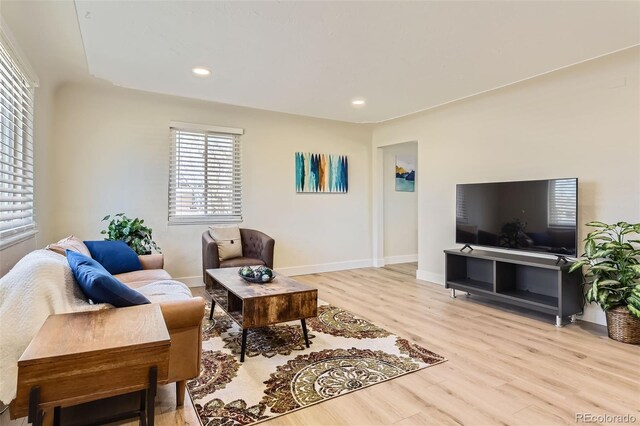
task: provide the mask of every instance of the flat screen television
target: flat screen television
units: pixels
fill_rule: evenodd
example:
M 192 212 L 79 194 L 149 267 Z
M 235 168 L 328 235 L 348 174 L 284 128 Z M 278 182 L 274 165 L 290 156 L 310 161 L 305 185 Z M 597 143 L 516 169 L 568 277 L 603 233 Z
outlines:
M 508 182 L 460 184 L 456 185 L 456 243 L 472 246 L 482 246 L 542 253 L 561 256 L 576 256 L 577 238 L 577 190 L 578 180 L 574 178 Z

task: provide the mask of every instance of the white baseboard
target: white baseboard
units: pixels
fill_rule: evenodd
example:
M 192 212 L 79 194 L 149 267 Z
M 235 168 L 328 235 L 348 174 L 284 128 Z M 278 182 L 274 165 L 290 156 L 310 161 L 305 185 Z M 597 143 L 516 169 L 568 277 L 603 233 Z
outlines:
M 440 274 L 433 273 L 429 271 L 423 270 L 416 270 L 416 279 L 426 281 L 440 285 L 444 287 L 444 275 Z
M 404 263 L 417 262 L 418 260 L 418 254 L 411 254 L 409 255 L 405 255 L 389 256 L 384 258 L 384 263 L 387 264 L 395 264 Z
M 277 272 L 281 273 L 288 276 L 304 275 L 317 273 L 338 271 L 345 270 L 372 267 L 372 259 L 361 259 L 363 260 L 358 260 L 320 264 L 288 267 L 280 267 L 276 268 Z M 200 287 L 204 285 L 201 275 L 196 276 L 182 277 L 173 278 L 174 280 L 182 282 L 189 287 Z
M 384 267 L 385 265 L 385 259 L 383 258 L 376 258 L 372 260 L 374 261 L 373 262 L 372 266 L 375 267 Z
M 204 286 L 203 277 L 200 275 L 196 276 L 184 277 L 173 278 L 174 280 L 179 281 L 183 283 L 189 287 L 200 287 Z
M 391 263 L 386 259 L 368 259 L 312 265 L 308 265 L 292 267 L 277 268 L 277 271 L 289 276 L 302 275 L 362 268 L 374 266 L 380 261 L 384 267 L 384 262 Z M 444 286 L 444 275 L 434 273 L 424 270 L 416 270 L 416 279 L 439 285 Z M 605 325 L 604 314 L 596 308 L 589 309 L 588 306 L 583 316 L 579 317 L 584 321 Z M 196 276 L 173 278 L 176 280 L 182 282 L 189 287 L 200 287 L 204 286 L 201 275 Z M 401 263 L 410 262 L 413 260 L 404 260 L 394 263 Z M 397 258 L 405 256 L 397 256 L 392 258 Z
M 606 318 L 605 314 L 598 306 L 594 305 L 586 305 L 583 314 L 577 317 L 583 321 L 584 321 L 606 326 Z
M 364 259 L 360 260 L 357 260 L 310 265 L 287 267 L 277 267 L 276 271 L 288 276 L 304 275 L 317 273 L 338 271 L 345 270 L 372 267 L 373 263 L 371 259 Z

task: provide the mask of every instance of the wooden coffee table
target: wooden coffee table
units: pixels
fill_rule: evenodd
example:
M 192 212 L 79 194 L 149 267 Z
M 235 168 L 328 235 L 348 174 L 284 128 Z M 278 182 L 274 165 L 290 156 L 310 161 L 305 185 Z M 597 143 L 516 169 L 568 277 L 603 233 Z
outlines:
M 113 421 L 138 415 L 143 424 L 153 425 L 155 396 L 158 381 L 167 379 L 170 344 L 170 339 L 160 307 L 157 303 L 139 306 L 53 315 L 49 316 L 18 362 L 17 395 L 11 406 L 12 419 L 28 415 L 29 421 L 35 425 L 60 423 L 60 417 L 65 418 L 65 411 L 99 400 L 106 401 L 117 396 L 141 391 L 139 407 L 132 411 L 108 414 L 102 421 Z
M 301 283 L 283 275 L 277 275 L 272 282 L 264 284 L 255 284 L 246 282 L 238 274 L 238 268 L 223 268 L 219 269 L 209 269 L 205 271 L 213 280 L 212 288 L 208 290 L 212 298 L 210 318 L 213 319 L 213 311 L 216 304 L 222 308 L 242 329 L 242 339 L 240 361 L 244 361 L 248 329 L 262 327 L 279 323 L 297 320 L 301 321 L 306 347 L 309 347 L 309 343 L 305 319 L 317 316 L 317 289 Z

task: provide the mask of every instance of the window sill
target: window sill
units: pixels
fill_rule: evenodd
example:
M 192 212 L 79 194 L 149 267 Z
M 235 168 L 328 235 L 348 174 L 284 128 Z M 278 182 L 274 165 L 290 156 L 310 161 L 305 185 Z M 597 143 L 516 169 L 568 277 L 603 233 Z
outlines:
M 168 226 L 188 226 L 201 225 L 208 226 L 220 224 L 239 224 L 243 222 L 235 220 L 233 221 L 230 220 L 228 221 L 212 220 L 210 221 L 199 221 L 177 222 L 168 222 Z
M 169 226 L 194 225 L 204 225 L 227 224 L 237 224 L 242 223 L 242 218 L 231 218 L 227 219 L 215 218 L 208 218 L 204 219 L 184 219 L 178 220 L 168 221 Z
M 0 251 L 17 244 L 21 243 L 30 239 L 34 237 L 38 233 L 38 229 L 33 229 L 26 232 L 18 234 L 0 242 Z

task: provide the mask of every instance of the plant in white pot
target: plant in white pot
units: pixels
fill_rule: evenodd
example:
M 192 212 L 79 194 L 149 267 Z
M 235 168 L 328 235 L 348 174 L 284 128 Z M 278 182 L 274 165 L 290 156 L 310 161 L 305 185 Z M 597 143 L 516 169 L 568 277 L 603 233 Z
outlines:
M 586 296 L 587 302 L 596 303 L 605 311 L 609 337 L 613 339 L 627 343 L 640 344 L 640 223 L 632 224 L 625 222 L 618 222 L 614 224 L 607 224 L 600 222 L 588 222 L 587 226 L 596 228 L 585 237 L 585 252 L 570 269 L 571 272 L 584 268 L 585 285 L 587 289 Z

